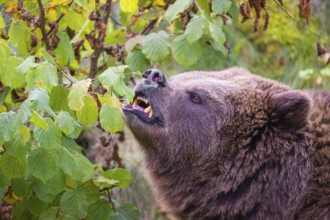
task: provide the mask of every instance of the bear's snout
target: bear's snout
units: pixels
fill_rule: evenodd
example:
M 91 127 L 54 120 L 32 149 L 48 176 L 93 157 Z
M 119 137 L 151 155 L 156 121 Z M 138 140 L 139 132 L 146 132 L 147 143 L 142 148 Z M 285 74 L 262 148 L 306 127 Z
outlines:
M 150 69 L 146 71 L 145 71 L 142 76 L 144 79 L 141 80 L 141 85 L 142 83 L 143 88 L 146 88 L 145 89 L 150 87 L 157 88 L 160 86 L 165 87 L 166 85 L 166 80 L 165 76 L 160 70 L 156 69 Z

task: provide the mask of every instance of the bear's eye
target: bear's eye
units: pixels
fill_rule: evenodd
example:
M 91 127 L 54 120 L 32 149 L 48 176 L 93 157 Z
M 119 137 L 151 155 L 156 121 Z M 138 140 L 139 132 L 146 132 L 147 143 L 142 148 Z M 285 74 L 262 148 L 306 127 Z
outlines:
M 190 98 L 193 103 L 200 104 L 201 102 L 201 96 L 200 98 L 199 94 L 195 93 L 188 93 L 190 94 Z

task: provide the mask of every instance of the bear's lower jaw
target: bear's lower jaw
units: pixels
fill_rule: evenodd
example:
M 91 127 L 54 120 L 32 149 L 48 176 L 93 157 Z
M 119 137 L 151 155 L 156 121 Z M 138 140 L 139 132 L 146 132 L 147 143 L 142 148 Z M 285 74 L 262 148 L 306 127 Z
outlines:
M 144 109 L 140 107 L 134 107 L 130 104 L 127 104 L 122 108 L 124 113 L 128 118 L 130 115 L 137 116 L 137 118 L 145 123 L 151 124 L 155 124 L 160 121 L 154 116 L 149 117 L 149 114 L 145 112 L 144 113 Z

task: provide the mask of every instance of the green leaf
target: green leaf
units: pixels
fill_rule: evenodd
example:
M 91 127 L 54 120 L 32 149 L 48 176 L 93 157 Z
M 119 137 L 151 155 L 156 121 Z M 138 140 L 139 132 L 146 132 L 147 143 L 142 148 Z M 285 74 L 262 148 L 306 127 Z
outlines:
M 217 25 L 213 23 L 210 23 L 209 26 L 209 28 L 211 35 L 215 42 L 216 42 L 220 45 L 223 45 L 225 43 L 226 39 L 226 37 L 222 29 L 222 28 Z
M 173 40 L 173 44 L 172 49 L 174 59 L 179 63 L 185 66 L 189 66 L 196 63 L 201 57 L 202 55 L 202 49 L 200 45 L 197 41 L 191 44 L 187 40 L 184 35 L 180 35 Z
M 56 123 L 61 130 L 61 131 L 67 135 L 73 132 L 74 132 L 74 127 L 75 119 L 71 117 L 69 113 L 67 112 L 61 112 L 58 116 L 56 122 Z
M 56 58 L 60 67 L 63 67 L 74 61 L 75 57 L 73 48 L 70 42 L 70 39 L 67 33 L 63 31 L 59 31 L 61 32 L 58 32 L 58 37 L 60 38 L 59 43 L 57 47 L 54 51 Z M 70 21 L 71 24 L 74 21 Z M 78 30 L 82 27 L 80 26 Z M 77 18 L 73 19 L 76 20 L 76 19 Z
M 166 11 L 164 16 L 166 20 L 170 22 L 174 19 L 175 19 L 177 15 L 185 10 L 191 5 L 193 1 L 191 0 L 176 0 L 174 4 L 170 5 L 170 6 Z
M 60 202 L 60 210 L 65 214 L 67 214 L 77 219 L 82 219 L 86 217 L 87 215 L 88 203 L 87 201 L 88 199 L 85 193 L 77 188 L 76 189 L 67 191 L 62 195 Z
M 46 61 L 44 62 L 43 62 L 39 65 L 33 71 L 29 71 L 26 76 L 27 86 L 28 84 L 28 89 L 31 90 L 37 88 L 42 88 L 50 92 L 52 88 L 53 87 L 58 85 L 58 83 L 57 68 L 52 64 Z
M 19 73 L 26 74 L 32 67 L 36 67 L 38 65 L 36 64 L 35 63 L 35 58 L 34 56 L 30 56 L 24 60 L 25 61 L 20 64 L 20 65 L 16 67 L 16 69 Z
M 117 186 L 120 188 L 124 188 L 129 185 L 130 182 L 132 178 L 130 174 L 127 170 L 120 168 L 115 168 L 117 169 L 113 169 L 105 171 L 102 175 L 103 176 L 113 180 L 119 181 L 118 182 Z
M 39 220 L 53 220 L 59 218 L 57 217 L 58 215 L 58 209 L 60 208 L 56 207 L 50 207 L 46 209 L 40 214 Z
M 132 101 L 134 97 L 135 94 L 134 90 L 133 90 L 125 85 L 124 81 L 120 81 L 120 82 L 113 87 L 113 88 L 118 95 L 120 96 L 124 96 L 130 101 Z M 117 106 L 120 107 L 120 106 L 121 105 Z
M 39 179 L 43 182 L 45 183 L 48 179 L 52 178 L 56 173 L 56 160 L 54 155 L 48 148 L 44 147 L 39 147 L 33 150 L 32 150 L 28 157 L 28 170 L 31 175 Z
M 141 44 L 143 40 L 145 37 L 146 36 L 138 35 L 134 37 L 129 39 L 130 40 L 127 40 L 125 44 L 125 48 L 128 53 L 132 51 L 135 47 L 137 44 Z
M 49 98 L 50 100 L 48 93 L 45 89 L 39 88 L 33 90 L 29 93 L 28 100 L 31 101 L 33 103 L 36 109 L 36 110 L 45 111 L 52 116 L 55 116 L 54 112 L 52 110 L 49 105 Z
M 49 128 L 47 123 L 44 118 L 43 118 L 35 111 L 34 110 L 30 119 L 30 121 L 34 124 L 36 128 L 41 128 L 45 130 L 46 132 L 48 129 Z
M 12 56 L 7 59 L 6 67 L 2 74 L 0 75 L 2 84 L 6 86 L 11 87 L 11 89 L 15 89 L 23 87 L 25 84 L 25 78 L 23 74 L 19 73 L 17 69 L 15 68 L 18 66 L 25 60 L 21 59 L 23 58 L 17 57 Z
M 75 180 L 80 182 L 84 182 L 90 179 L 93 175 L 93 167 L 92 165 L 85 157 L 78 153 L 72 153 L 68 150 L 65 148 L 61 147 L 59 150 L 59 165 L 63 172 L 70 176 Z
M 14 120 L 15 122 L 15 113 L 11 111 L 9 112 L 0 113 L 0 142 L 6 142 L 12 139 L 15 133 L 16 128 L 15 125 Z
M 123 204 L 125 205 L 120 205 L 117 210 L 117 213 L 114 213 L 111 217 L 110 219 L 113 220 L 140 220 L 141 218 L 140 212 L 132 205 L 130 204 Z
M 206 22 L 203 17 L 199 16 L 197 16 L 190 20 L 185 31 L 185 36 L 189 43 L 192 43 L 198 40 L 203 36 L 205 27 L 206 26 Z
M 55 199 L 55 195 L 51 194 L 48 190 L 48 187 L 44 187 L 47 186 L 41 180 L 37 179 L 33 181 L 33 191 L 39 199 L 40 199 L 45 202 L 50 203 Z M 53 178 L 49 179 L 50 180 Z
M 106 104 L 104 105 L 103 105 L 100 111 L 100 120 L 102 128 L 103 128 L 107 131 L 113 134 L 118 131 L 122 130 L 124 127 L 124 122 L 121 116 L 120 110 L 119 109 L 110 107 L 110 105 Z
M 86 196 L 88 197 L 88 202 L 87 200 L 88 205 L 95 203 L 100 198 L 100 194 L 99 190 L 96 185 L 91 182 L 86 182 L 88 183 L 82 184 L 83 185 L 79 186 L 79 190 L 83 191 Z
M 45 120 L 48 126 L 48 130 L 46 130 L 42 128 L 36 128 L 34 131 L 34 136 L 36 140 L 42 148 L 43 147 L 50 148 L 54 148 L 60 145 L 61 145 L 62 138 L 62 134 L 60 129 L 56 126 L 52 119 L 48 118 L 45 118 Z
M 237 4 L 235 0 L 231 0 L 231 6 L 229 10 L 229 14 L 234 18 L 232 19 L 237 19 L 239 16 L 239 10 Z
M 18 135 L 15 135 L 14 138 L 4 144 L 6 151 L 6 152 L 11 154 L 17 157 L 25 157 L 27 153 L 26 146 L 23 139 Z
M 73 30 L 77 31 L 77 32 L 82 28 L 86 18 L 83 13 L 76 12 L 76 11 L 68 7 L 67 7 L 65 11 L 65 16 L 63 17 L 63 21 L 65 21 L 61 24 L 63 24 L 64 28 L 61 30 L 66 29 L 67 26 L 71 28 Z M 85 5 L 88 3 L 86 2 L 83 4 Z
M 29 100 L 25 100 L 20 107 L 17 114 L 16 119 L 17 125 L 22 124 L 23 124 L 29 120 L 32 115 L 32 108 L 31 110 L 32 105 L 30 101 Z
M 145 56 L 140 49 L 135 49 L 127 54 L 127 63 L 130 69 L 134 71 L 144 72 L 145 71 L 150 67 L 150 62 Z
M 195 0 L 196 3 L 198 7 L 202 13 L 205 17 L 207 19 L 210 21 L 211 20 L 210 11 L 209 2 L 204 0 Z
M 9 39 L 10 44 L 14 46 L 19 54 L 19 55 L 24 56 L 28 51 L 28 43 L 27 39 L 29 39 L 30 30 L 28 26 L 25 23 L 21 22 L 12 22 L 8 33 Z
M 26 157 L 24 156 L 19 156 L 13 155 L 7 152 L 5 154 L 1 155 L 0 156 L 0 169 L 5 176 L 9 178 L 19 178 L 24 176 L 25 175 L 26 167 Z
M 96 102 L 93 97 L 87 96 L 84 99 L 84 106 L 82 109 L 82 110 L 76 112 L 76 115 L 78 119 L 84 126 L 88 126 L 96 122 L 98 118 L 98 107 Z
M 68 104 L 69 108 L 76 111 L 80 111 L 84 106 L 84 98 L 87 94 L 88 88 L 90 87 L 91 83 L 91 79 L 86 79 L 88 80 L 83 80 L 73 84 L 73 85 L 70 90 L 68 97 Z
M 65 190 L 66 185 L 66 181 L 65 177 L 63 173 L 60 169 L 57 169 L 55 175 L 46 181 L 45 183 L 39 180 L 37 180 L 35 184 L 35 189 L 36 187 L 39 193 L 39 195 L 46 194 L 50 194 L 54 196 L 54 197 L 58 194 Z M 41 199 L 44 201 L 49 201 L 48 199 L 44 200 L 45 198 L 44 196 L 40 196 L 40 200 Z M 51 195 L 50 198 L 53 198 Z
M 21 125 L 18 129 L 17 131 L 19 135 L 22 139 L 24 143 L 28 142 L 29 141 L 31 136 L 30 132 L 30 128 L 24 125 Z
M 143 39 L 142 44 L 142 50 L 144 54 L 145 54 L 147 58 L 153 61 L 161 61 L 165 59 L 170 53 L 170 44 L 168 40 L 169 38 L 168 34 L 164 31 L 161 31 L 157 33 L 152 33 L 148 35 Z
M 1 13 L 0 15 L 0 29 L 3 29 L 6 25 L 3 19 Z
M 36 196 L 32 196 L 32 198 L 28 201 L 27 205 L 27 209 L 36 217 L 40 215 L 42 211 L 48 207 L 48 204 L 42 201 L 37 197 Z
M 69 89 L 65 88 L 61 86 L 55 86 L 57 87 L 53 87 L 51 91 L 49 104 L 52 109 L 56 112 L 63 111 L 67 111 L 69 110 L 68 105 L 68 101 Z
M 217 14 L 222 14 L 228 12 L 230 8 L 232 3 L 231 4 L 231 0 L 213 0 L 211 6 L 213 12 Z
M 98 77 L 99 81 L 108 89 L 119 82 L 120 81 L 120 77 L 122 76 L 124 72 L 127 67 L 126 65 L 122 65 L 124 66 L 110 67 L 106 70 L 100 75 Z
M 68 134 L 68 137 L 75 139 L 79 137 L 80 133 L 81 133 L 82 127 L 76 120 L 74 123 L 74 131 L 72 133 Z
M 95 203 L 89 206 L 87 220 L 92 220 L 99 219 L 106 220 L 110 218 L 110 217 L 113 213 L 113 211 L 110 205 L 109 201 L 106 200 L 101 198 Z
M 25 197 L 29 195 L 30 191 L 30 185 L 29 181 L 28 181 L 24 178 L 17 178 L 12 180 L 12 189 L 15 194 L 16 195 L 20 197 Z

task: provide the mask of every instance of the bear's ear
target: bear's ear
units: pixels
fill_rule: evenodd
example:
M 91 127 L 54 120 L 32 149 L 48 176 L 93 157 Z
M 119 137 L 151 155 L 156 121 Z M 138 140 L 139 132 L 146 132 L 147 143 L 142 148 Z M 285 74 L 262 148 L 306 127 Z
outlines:
M 281 129 L 297 129 L 301 128 L 307 124 L 311 106 L 311 99 L 301 91 L 288 91 L 277 94 L 272 95 L 269 100 L 269 105 L 271 109 L 271 114 L 270 119 L 272 125 Z

